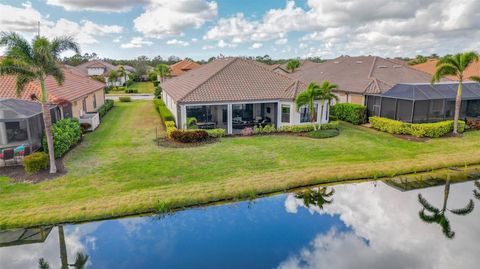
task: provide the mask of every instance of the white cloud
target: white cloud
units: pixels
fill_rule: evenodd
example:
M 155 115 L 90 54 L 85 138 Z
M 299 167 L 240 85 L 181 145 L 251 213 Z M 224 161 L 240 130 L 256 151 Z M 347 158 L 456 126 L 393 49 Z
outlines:
M 182 34 L 185 29 L 192 28 L 199 29 L 205 22 L 213 20 L 217 17 L 217 3 L 213 1 L 209 2 L 205 0 L 179 0 L 175 1 L 167 0 L 156 0 L 146 7 L 144 12 L 134 20 L 134 28 L 138 31 L 149 37 L 160 38 Z
M 176 45 L 185 47 L 190 45 L 190 43 L 186 41 L 175 39 L 171 39 L 166 42 L 167 45 Z
M 251 49 L 258 49 L 264 46 L 263 45 L 262 43 L 255 43 L 253 44 L 248 48 Z
M 0 31 L 11 31 L 32 32 L 36 32 L 38 28 L 38 22 L 40 21 L 42 25 L 47 24 L 51 24 L 50 22 L 46 21 L 38 11 L 32 8 L 31 3 L 25 3 L 20 7 L 16 7 L 4 4 L 0 4 L 0 14 L 5 14 L 0 17 Z
M 121 48 L 141 48 L 144 46 L 149 46 L 153 45 L 153 42 L 146 40 L 142 37 L 134 37 L 127 43 L 121 44 Z
M 234 44 L 223 41 L 225 40 L 220 40 L 217 44 L 218 47 L 220 48 L 224 48 L 228 47 L 229 48 L 233 48 L 237 46 L 237 44 Z
M 124 36 L 119 36 L 115 38 L 111 41 L 114 43 L 120 43 L 123 37 Z
M 73 0 L 47 0 L 47 4 L 55 6 L 63 7 L 66 11 L 82 11 L 87 10 L 87 11 L 110 12 L 124 12 L 129 11 L 132 7 L 136 5 L 147 4 L 150 0 L 134 0 L 136 1 L 128 0 Z
M 283 39 L 279 39 L 275 41 L 275 44 L 278 45 L 284 45 L 288 43 L 288 39 L 286 38 L 281 38 Z
M 198 39 L 197 38 L 193 38 L 192 37 L 191 42 L 194 43 L 198 42 Z

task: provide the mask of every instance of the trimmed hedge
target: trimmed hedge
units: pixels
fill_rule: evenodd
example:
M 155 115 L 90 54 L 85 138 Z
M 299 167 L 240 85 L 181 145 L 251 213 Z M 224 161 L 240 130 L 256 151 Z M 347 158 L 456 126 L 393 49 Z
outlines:
M 49 158 L 47 153 L 41 152 L 35 152 L 30 155 L 26 156 L 23 160 L 23 165 L 25 170 L 28 174 L 32 174 L 40 172 L 40 171 L 48 168 L 49 162 Z
M 59 121 L 52 126 L 53 139 L 54 147 L 55 158 L 59 158 L 63 156 L 71 147 L 75 145 L 80 141 L 81 137 L 81 130 L 80 123 L 76 120 L 68 118 Z M 44 151 L 48 153 L 48 147 L 46 138 L 44 135 L 43 143 L 43 147 Z
M 207 140 L 209 136 L 207 132 L 203 130 L 192 130 L 188 131 L 180 130 L 174 130 L 171 134 L 171 138 L 176 141 L 184 143 L 196 143 L 203 142 Z
M 106 99 L 104 103 L 98 110 L 98 111 L 100 118 L 103 118 L 110 109 L 113 108 L 114 104 L 114 101 L 109 99 Z
M 274 133 L 278 132 L 278 128 L 277 130 L 274 125 L 267 125 L 263 126 L 254 126 L 253 129 L 253 134 L 267 134 Z
M 124 92 L 128 94 L 129 93 L 138 93 L 138 89 L 133 89 L 129 88 L 124 91 Z
M 165 124 L 167 136 L 169 139 L 171 136 L 172 132 L 177 130 L 176 126 L 174 121 L 166 121 L 164 122 Z
M 366 106 L 356 104 L 348 103 L 338 103 L 331 107 L 330 114 L 336 119 L 349 122 L 353 124 L 358 125 L 366 123 L 367 119 L 367 110 Z
M 402 122 L 395 120 L 386 118 L 378 117 L 370 117 L 369 121 L 373 128 L 382 131 L 393 134 L 397 134 L 412 135 L 416 137 L 429 137 L 434 138 L 441 137 L 453 131 L 454 120 L 450 120 L 433 123 L 423 123 L 415 124 Z M 464 132 L 465 128 L 465 121 L 458 121 L 458 132 Z
M 170 111 L 166 106 L 162 99 L 154 99 L 154 105 L 161 118 L 164 123 L 168 121 L 173 121 L 174 123 L 174 118 L 172 113 Z
M 119 101 L 122 102 L 131 102 L 132 100 L 130 97 L 126 96 L 121 96 L 120 98 L 119 96 Z
M 207 129 L 209 130 L 204 130 L 209 134 L 207 135 L 211 138 L 217 138 L 224 137 L 225 135 L 225 130 L 223 129 Z
M 287 125 L 283 126 L 278 129 L 281 132 L 300 133 L 305 132 L 309 132 L 314 131 L 314 126 L 311 124 L 302 124 L 300 125 Z M 321 126 L 321 130 L 336 129 L 338 129 L 339 125 L 339 121 L 333 121 L 331 122 L 322 124 Z

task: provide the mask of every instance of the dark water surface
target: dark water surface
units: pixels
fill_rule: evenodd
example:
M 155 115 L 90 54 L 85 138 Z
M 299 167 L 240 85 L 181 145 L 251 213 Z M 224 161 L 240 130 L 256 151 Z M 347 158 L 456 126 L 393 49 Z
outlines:
M 442 211 L 445 195 L 445 185 L 403 192 L 382 182 L 374 182 L 339 185 L 331 187 L 275 196 L 237 203 L 187 210 L 167 215 L 129 218 L 63 226 L 64 241 L 60 240 L 61 234 L 58 227 L 0 232 L 0 268 L 39 268 L 39 259 L 43 258 L 53 268 L 61 268 L 62 261 L 74 264 L 78 252 L 89 256 L 85 268 L 480 268 L 480 201 L 474 197 L 474 180 L 461 183 L 451 184 L 445 212 Z M 418 216 L 423 207 L 418 198 L 419 193 L 435 208 L 423 211 L 425 221 Z M 478 207 L 472 210 L 470 200 Z

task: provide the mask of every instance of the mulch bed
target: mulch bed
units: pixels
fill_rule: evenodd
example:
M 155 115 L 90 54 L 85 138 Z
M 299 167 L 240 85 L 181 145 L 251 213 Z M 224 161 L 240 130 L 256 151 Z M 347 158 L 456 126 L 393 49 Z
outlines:
M 0 169 L 0 176 L 5 176 L 10 178 L 11 182 L 18 183 L 33 183 L 33 184 L 52 179 L 59 177 L 67 173 L 67 171 L 63 163 L 63 159 L 61 158 L 56 160 L 57 172 L 56 174 L 50 174 L 48 169 L 40 172 L 36 174 L 30 175 L 26 173 L 22 165 L 2 167 Z

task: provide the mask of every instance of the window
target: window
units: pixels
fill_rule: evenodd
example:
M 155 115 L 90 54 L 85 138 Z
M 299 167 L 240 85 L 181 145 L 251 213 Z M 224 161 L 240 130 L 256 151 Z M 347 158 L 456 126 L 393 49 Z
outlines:
M 95 93 L 93 96 L 93 107 L 95 110 L 97 106 L 96 95 Z
M 87 106 L 86 99 L 87 98 L 83 99 L 82 106 L 83 106 L 83 110 L 86 114 L 87 110 Z
M 307 106 L 302 106 L 300 109 L 300 122 L 303 123 L 307 122 L 311 122 L 311 118 L 312 116 Z M 315 108 L 315 112 L 319 111 L 318 110 L 318 106 L 316 103 Z M 316 122 L 316 119 L 315 120 Z
M 290 123 L 290 105 L 284 104 L 282 104 L 281 107 L 281 122 L 284 123 Z

